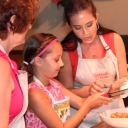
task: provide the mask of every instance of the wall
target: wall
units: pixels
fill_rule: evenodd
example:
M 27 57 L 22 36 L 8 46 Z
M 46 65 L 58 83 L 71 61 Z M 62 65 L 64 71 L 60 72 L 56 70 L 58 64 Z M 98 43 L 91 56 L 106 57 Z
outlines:
M 122 35 L 128 35 L 128 0 L 93 0 L 97 8 L 97 10 L 99 14 L 99 21 L 104 25 L 108 27 L 113 29 Z
M 63 20 L 63 7 L 61 6 L 60 5 L 58 9 L 57 6 L 57 5 L 50 0 L 40 0 L 41 2 L 41 6 L 39 11 L 38 16 L 35 23 L 34 23 L 33 27 L 28 33 L 26 37 L 27 38 L 34 33 L 40 32 L 51 33 L 58 37 L 59 40 L 61 41 L 66 35 L 70 30 L 70 28 L 66 25 L 64 25 Z M 93 1 L 97 8 L 97 10 L 99 14 L 99 22 L 106 27 L 113 29 L 122 35 L 128 35 L 128 0 L 93 0 Z M 15 50 L 22 50 L 23 45 L 16 47 Z

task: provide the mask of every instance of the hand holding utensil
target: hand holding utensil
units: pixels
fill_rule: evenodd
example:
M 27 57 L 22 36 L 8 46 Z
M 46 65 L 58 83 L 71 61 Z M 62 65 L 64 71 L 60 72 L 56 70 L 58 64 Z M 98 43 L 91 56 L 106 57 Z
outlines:
M 112 98 L 116 98 L 121 95 L 128 94 L 128 87 L 127 89 L 121 90 L 115 92 L 109 93 L 105 93 L 101 95 L 107 97 Z

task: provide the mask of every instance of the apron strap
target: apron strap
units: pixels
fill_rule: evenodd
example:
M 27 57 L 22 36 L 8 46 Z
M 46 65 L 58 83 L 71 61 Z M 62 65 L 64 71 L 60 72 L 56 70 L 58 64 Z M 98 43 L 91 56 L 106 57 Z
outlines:
M 39 85 L 43 87 L 46 92 L 47 90 L 47 92 L 52 100 L 53 103 L 55 103 L 55 100 L 51 93 L 48 91 L 40 81 L 41 80 L 37 79 L 34 75 L 33 77 L 34 81 L 36 81 Z
M 102 35 L 99 35 L 99 37 L 107 53 L 109 54 L 112 61 L 114 63 L 117 75 L 117 79 L 119 79 L 118 65 L 117 60 L 117 59 L 113 53 L 110 48 L 106 43 Z
M 107 52 L 111 55 L 113 55 L 113 54 L 110 48 L 106 43 L 102 35 L 99 35 L 99 37 L 106 51 Z M 78 50 L 78 56 L 82 58 L 82 53 L 80 43 L 78 43 L 77 52 Z
M 107 53 L 108 52 L 110 56 L 111 58 L 113 55 L 113 51 L 112 53 L 111 49 L 106 43 L 102 35 L 99 35 L 99 37 Z M 114 58 L 116 59 L 115 55 Z
M 78 41 L 78 48 L 77 46 L 78 55 L 81 59 L 82 57 L 82 53 L 80 43 Z

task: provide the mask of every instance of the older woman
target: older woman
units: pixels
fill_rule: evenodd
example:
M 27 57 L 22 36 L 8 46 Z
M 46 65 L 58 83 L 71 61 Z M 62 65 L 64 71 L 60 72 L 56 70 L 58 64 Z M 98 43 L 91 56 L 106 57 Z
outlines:
M 0 0 L 0 127 L 3 128 L 25 128 L 25 125 L 23 116 L 26 111 L 28 104 L 28 96 L 27 92 L 28 92 L 27 86 L 28 88 L 27 81 L 27 74 L 24 72 L 19 72 L 15 63 L 15 62 L 10 60 L 9 56 L 9 52 L 15 47 L 19 45 L 24 43 L 26 33 L 27 33 L 28 29 L 30 29 L 35 18 L 37 10 L 38 10 L 39 6 L 38 0 Z

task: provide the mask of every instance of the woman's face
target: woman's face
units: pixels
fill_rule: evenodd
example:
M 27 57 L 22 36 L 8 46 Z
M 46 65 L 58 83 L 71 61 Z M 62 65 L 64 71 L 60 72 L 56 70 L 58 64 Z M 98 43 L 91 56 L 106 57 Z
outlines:
M 74 14 L 74 15 L 70 17 L 70 26 L 73 31 L 78 38 L 82 39 L 82 43 L 92 43 L 96 36 L 97 32 L 97 18 L 95 18 L 89 10 L 85 10 L 78 13 L 79 14 Z

